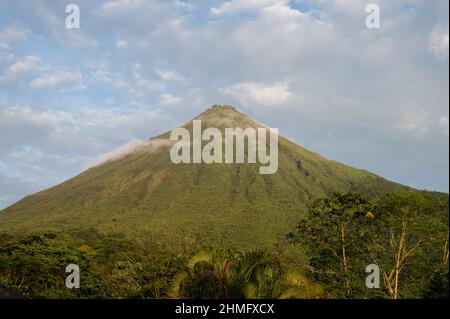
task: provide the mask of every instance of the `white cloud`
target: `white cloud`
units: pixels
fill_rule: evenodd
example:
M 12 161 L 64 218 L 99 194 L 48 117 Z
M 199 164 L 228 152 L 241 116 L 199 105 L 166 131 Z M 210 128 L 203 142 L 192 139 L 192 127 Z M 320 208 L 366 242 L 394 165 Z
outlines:
M 447 116 L 442 116 L 438 118 L 438 123 L 439 125 L 442 129 L 444 134 L 449 134 L 449 117 Z
M 123 48 L 127 46 L 127 41 L 123 40 L 120 40 L 116 41 L 116 47 L 119 48 Z
M 133 153 L 140 150 L 144 150 L 148 152 L 152 152 L 156 150 L 162 146 L 168 146 L 174 143 L 170 140 L 166 139 L 162 139 L 142 140 L 136 139 L 124 144 L 113 150 L 99 155 L 89 160 L 85 168 L 97 166 L 106 162 L 120 159 L 124 157 L 129 154 Z
M 51 88 L 65 86 L 63 87 L 68 87 L 72 89 L 77 89 L 84 88 L 83 81 L 83 77 L 80 71 L 76 70 L 64 70 L 53 74 L 37 78 L 31 81 L 30 86 L 35 89 L 47 89 Z
M 190 4 L 186 2 L 177 0 L 175 1 L 175 5 L 176 7 L 185 9 L 190 10 L 193 8 L 193 5 Z
M 56 44 L 65 49 L 75 50 L 82 49 L 91 49 L 97 46 L 98 42 L 88 35 L 86 24 L 87 20 L 87 14 L 90 10 L 91 4 L 87 1 L 83 1 L 79 4 L 81 8 L 81 28 L 77 29 L 69 29 L 65 28 L 65 20 L 67 16 L 64 11 L 65 5 L 61 6 L 57 5 L 55 1 L 30 1 L 26 3 L 18 3 L 16 8 L 17 12 L 11 13 L 11 16 L 22 15 L 15 20 L 19 25 L 24 23 L 30 26 L 30 33 L 34 35 L 29 37 L 30 41 L 34 41 L 37 39 L 43 43 L 51 42 L 53 45 Z
M 285 0 L 233 0 L 221 4 L 220 6 L 211 8 L 210 12 L 215 15 L 230 14 L 238 13 L 244 11 L 249 11 L 258 10 L 269 7 L 274 6 L 284 6 L 288 5 L 289 1 Z
M 93 70 L 90 75 L 90 79 L 94 81 L 95 82 L 111 83 L 115 81 L 115 75 L 111 73 L 112 72 L 106 70 L 96 69 L 97 70 Z
M 0 109 L 0 156 L 2 163 L 11 164 L 13 168 L 22 167 L 22 173 L 26 169 L 30 176 L 36 176 L 50 170 L 59 172 L 59 176 L 67 174 L 69 167 L 71 174 L 77 174 L 86 163 L 87 159 L 92 157 L 127 141 L 151 137 L 172 126 L 163 123 L 169 120 L 156 111 L 149 111 L 144 108 L 115 108 L 101 109 L 81 107 L 70 111 L 39 111 L 26 107 L 8 107 Z
M 105 10 L 112 10 L 120 8 L 127 7 L 134 8 L 139 7 L 145 3 L 145 1 L 139 0 L 115 0 L 113 1 L 107 1 L 102 5 L 102 9 Z
M 135 36 L 138 34 L 143 34 L 148 35 L 148 32 L 154 28 L 159 22 L 178 11 L 177 9 L 183 9 L 178 2 L 173 2 L 151 1 L 145 0 L 113 0 L 104 2 L 100 7 L 92 10 L 92 15 L 96 21 L 97 27 L 102 29 L 104 28 L 118 30 L 118 29 L 122 30 L 121 35 L 123 36 L 129 32 Z M 116 22 L 120 20 L 120 24 Z
M 303 15 L 299 10 L 293 9 L 287 3 L 281 2 L 270 6 L 264 7 L 262 11 L 262 15 L 267 19 L 269 19 L 273 21 L 276 20 L 279 22 L 289 23 L 292 19 L 296 19 L 303 16 Z
M 13 122 L 18 119 L 27 119 L 28 124 L 35 123 L 43 124 L 44 123 L 53 123 L 58 121 L 56 120 L 60 118 L 57 116 L 57 112 L 35 112 L 29 107 L 5 107 L 0 109 L 0 113 L 1 117 L 0 116 L 1 123 L 0 121 L 2 127 L 8 125 L 8 122 Z
M 159 77 L 164 81 L 173 81 L 186 82 L 187 80 L 184 76 L 180 75 L 176 70 L 155 70 Z
M 186 5 L 178 1 L 114 0 L 99 2 L 82 0 L 82 27 L 79 31 L 62 28 L 65 16 L 52 1 L 37 1 L 5 9 L 8 16 L 17 16 L 17 25 L 24 21 L 32 28 L 32 37 L 26 31 L 25 45 L 15 50 L 13 41 L 22 41 L 17 33 L 16 40 L 3 41 L 11 49 L 0 51 L 0 110 L 6 105 L 30 105 L 32 113 L 0 112 L 0 160 L 12 169 L 23 164 L 30 152 L 21 153 L 16 150 L 28 144 L 54 155 L 93 156 L 133 139 L 155 135 L 193 116 L 212 104 L 232 104 L 251 111 L 249 115 L 280 128 L 308 148 L 336 160 L 366 168 L 398 181 L 443 190 L 449 189 L 443 173 L 448 171 L 448 134 L 448 98 L 448 70 L 436 66 L 436 59 L 448 58 L 448 1 L 408 1 L 408 9 L 403 1 L 380 0 L 382 28 L 376 31 L 365 29 L 365 0 L 228 0 L 211 3 L 196 1 Z M 70 99 L 62 99 L 50 90 L 30 90 L 30 81 L 37 77 L 34 86 L 56 88 L 58 68 L 39 75 L 45 67 L 42 62 L 35 68 L 18 63 L 13 72 L 7 68 L 25 54 L 39 54 L 70 65 L 63 67 L 83 71 L 83 81 L 90 86 L 82 92 L 71 92 Z M 56 156 L 48 163 L 35 163 L 42 171 L 51 170 L 57 161 L 69 161 L 69 156 L 58 160 Z M 7 158 L 12 149 L 23 157 L 12 163 Z M 25 90 L 18 92 L 4 83 L 22 83 Z M 297 8 L 303 4 L 312 6 L 302 14 Z M 58 115 L 56 123 L 52 118 L 58 110 L 68 110 Z M 94 66 L 84 73 L 87 60 Z M 77 43 L 87 50 L 73 50 Z M 184 83 L 195 80 L 195 88 Z M 68 170 L 60 169 L 61 180 Z M 126 41 L 126 50 L 116 50 L 116 45 L 123 48 Z M 99 46 L 87 46 L 97 41 Z
M 5 49 L 10 49 L 10 43 L 15 41 L 22 40 L 26 39 L 26 36 L 24 32 L 15 30 L 10 28 L 8 28 L 0 32 L 0 48 Z
M 418 111 L 414 110 L 410 110 L 403 113 L 400 119 L 400 123 L 393 126 L 403 130 L 414 132 L 418 134 L 422 134 L 426 132 L 429 128 L 430 122 L 430 114 L 423 110 Z
M 163 94 L 161 98 L 161 104 L 169 106 L 175 106 L 181 102 L 181 98 L 179 97 L 174 96 L 170 94 Z
M 259 106 L 276 107 L 285 104 L 291 96 L 291 93 L 287 84 L 278 82 L 272 84 L 248 82 L 241 82 L 243 83 L 238 83 L 229 87 L 220 89 L 221 92 L 235 98 L 241 103 L 246 106 L 253 106 L 251 105 Z
M 429 36 L 429 43 L 428 45 L 429 49 L 434 56 L 441 59 L 448 59 L 449 55 L 449 29 L 448 25 L 439 25 L 435 27 Z
M 13 74 L 41 71 L 45 69 L 40 58 L 36 56 L 26 56 L 12 65 L 11 65 L 8 71 Z
M 53 128 L 64 126 L 69 123 L 73 123 L 71 116 L 64 112 L 58 111 L 48 111 L 38 112 L 29 107 L 2 107 L 0 110 L 0 129 L 1 137 L 0 142 L 11 143 L 17 142 L 20 143 L 25 141 L 28 139 L 31 141 L 48 133 Z M 28 130 L 34 130 L 33 134 L 28 137 Z M 13 136 L 19 138 L 15 142 L 12 138 Z
M 96 166 L 111 160 L 116 160 L 122 158 L 128 154 L 136 151 L 145 145 L 145 141 L 136 139 L 124 144 L 113 150 L 99 155 L 89 160 L 85 167 L 86 169 L 92 167 Z
M 126 75 L 119 72 L 113 72 L 111 67 L 106 65 L 87 65 L 91 69 L 88 80 L 95 85 L 101 85 L 105 84 L 109 87 L 119 88 L 121 92 L 126 93 L 127 97 L 133 100 L 148 103 L 147 97 L 152 97 L 154 105 L 165 106 L 175 106 L 181 102 L 181 97 L 175 96 L 167 92 L 165 82 L 171 81 L 176 82 L 187 83 L 188 79 L 173 70 L 162 70 L 156 69 L 155 72 L 162 81 L 144 76 L 145 72 L 141 72 L 142 66 L 140 63 L 134 63 L 130 65 L 130 75 Z
M 0 76 L 0 86 L 13 87 L 18 87 L 22 86 L 26 83 L 25 79 L 29 78 L 35 73 L 45 70 L 46 68 L 39 57 L 30 55 L 18 60 L 8 68 L 4 74 Z
M 449 123 L 449 117 L 447 116 L 441 116 L 440 118 L 439 116 L 438 122 L 443 125 L 447 125 L 448 127 Z

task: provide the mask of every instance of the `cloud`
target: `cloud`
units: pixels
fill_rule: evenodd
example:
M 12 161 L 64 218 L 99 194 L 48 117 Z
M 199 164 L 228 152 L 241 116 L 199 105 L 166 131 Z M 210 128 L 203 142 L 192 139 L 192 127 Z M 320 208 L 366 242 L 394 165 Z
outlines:
M 36 145 L 45 146 L 48 150 L 51 148 L 50 137 L 65 129 L 68 137 L 70 134 L 67 127 L 73 125 L 73 118 L 67 113 L 59 111 L 35 111 L 29 107 L 2 107 L 0 110 L 0 156 L 6 156 L 11 153 L 15 148 L 20 148 L 24 145 Z
M 149 137 L 158 134 L 161 130 L 171 128 L 165 123 L 169 120 L 156 111 L 150 111 L 140 108 L 113 108 L 103 109 L 80 107 L 75 109 L 62 111 L 52 110 L 38 111 L 28 107 L 1 107 L 0 112 L 0 158 L 4 158 L 15 151 L 20 150 L 25 146 L 32 146 L 50 154 L 56 154 L 92 156 L 130 140 Z
M 16 75 L 17 74 L 32 72 L 35 72 L 45 70 L 45 68 L 42 64 L 42 62 L 40 58 L 36 56 L 26 56 L 22 59 L 17 61 L 17 62 L 10 66 L 8 73 Z
M 15 88 L 24 87 L 27 82 L 33 75 L 46 69 L 46 66 L 42 65 L 42 60 L 36 56 L 30 55 L 22 58 L 18 60 L 14 63 L 5 71 L 3 75 L 0 75 L 0 87 Z
M 124 0 L 99 1 L 79 0 L 81 11 L 81 29 L 64 29 L 64 4 L 54 0 L 16 1 L 3 9 L 8 19 L 0 32 L 0 142 L 0 160 L 16 178 L 8 180 L 11 188 L 26 189 L 18 184 L 30 175 L 34 186 L 47 172 L 56 183 L 81 170 L 88 159 L 130 141 L 148 138 L 186 121 L 213 104 L 233 104 L 252 117 L 276 127 L 305 147 L 332 159 L 367 169 L 403 183 L 441 190 L 448 190 L 448 75 L 448 1 L 379 1 L 381 12 L 381 29 L 371 31 L 364 26 L 366 1 L 350 0 L 242 0 L 207 2 Z M 69 90 L 78 84 L 84 90 Z
M 77 2 L 81 9 L 81 29 L 67 29 L 65 26 L 65 20 L 67 16 L 65 12 L 65 7 L 68 3 L 59 3 L 56 1 L 34 1 L 30 2 L 24 1 L 16 1 L 14 6 L 9 10 L 12 16 L 16 16 L 17 13 L 22 17 L 13 18 L 14 24 L 20 25 L 25 25 L 27 32 L 31 33 L 28 38 L 31 42 L 36 41 L 45 41 L 53 46 L 76 51 L 97 48 L 98 42 L 85 31 L 86 27 L 84 24 L 88 15 L 89 9 L 92 7 L 89 1 L 81 0 Z
M 147 1 L 148 0 L 113 0 L 105 2 L 99 7 L 92 10 L 92 15 L 95 20 L 95 32 L 103 33 L 105 29 L 110 30 L 120 30 L 122 34 L 132 34 L 135 36 L 139 34 L 146 34 L 162 21 L 169 15 L 174 15 L 178 10 L 182 10 L 186 7 L 179 2 Z M 116 22 L 121 20 L 121 24 Z
M 235 98 L 244 106 L 251 106 L 249 105 L 257 106 L 276 107 L 285 104 L 289 100 L 291 93 L 287 84 L 278 82 L 271 84 L 246 82 L 242 82 L 233 85 L 229 87 L 220 89 L 221 92 Z
M 402 123 L 394 125 L 394 127 L 399 128 L 403 130 L 414 132 L 421 134 L 426 132 L 430 123 L 430 114 L 423 110 L 418 111 L 410 110 L 403 114 L 401 119 Z
M 179 97 L 174 96 L 170 94 L 163 94 L 161 101 L 162 104 L 165 105 L 171 106 L 175 106 L 181 102 L 181 98 Z
M 429 36 L 429 42 L 428 47 L 431 52 L 436 58 L 443 59 L 448 59 L 449 55 L 449 29 L 448 25 L 439 25 L 435 27 Z
M 173 142 L 167 139 L 162 139 L 142 140 L 136 139 L 124 144 L 113 150 L 99 155 L 92 159 L 88 162 L 85 168 L 89 168 L 100 165 L 106 162 L 120 159 L 130 154 L 138 151 L 143 150 L 147 152 L 152 152 L 156 151 L 160 147 L 165 146 L 169 146 L 173 144 Z
M 233 0 L 221 4 L 220 6 L 211 8 L 210 12 L 214 15 L 233 14 L 238 13 L 244 11 L 250 11 L 259 10 L 264 8 L 278 6 L 278 7 L 283 6 L 287 6 L 289 2 L 285 0 Z
M 165 116 L 159 112 L 146 110 L 146 107 L 140 108 L 115 108 L 101 109 L 81 107 L 71 110 L 60 111 L 54 110 L 41 111 L 23 107 L 0 107 L 0 193 L 6 197 L 4 201 L 0 200 L 0 208 L 25 195 L 43 188 L 51 186 L 81 172 L 89 163 L 93 163 L 106 157 L 100 155 L 128 141 L 144 140 L 174 126 L 177 122 L 170 116 Z M 160 145 L 154 141 L 153 146 Z M 111 155 L 118 155 L 117 151 Z M 8 168 L 7 172 L 4 167 Z
M 125 48 L 127 45 L 127 41 L 123 40 L 120 40 L 116 41 L 116 47 L 119 48 Z
M 127 155 L 136 151 L 145 145 L 145 141 L 141 140 L 134 140 L 122 145 L 115 149 L 106 153 L 101 154 L 89 160 L 85 168 L 90 168 L 101 164 L 111 160 L 116 160 L 122 158 Z
M 0 48 L 3 49 L 10 49 L 10 47 L 11 43 L 20 40 L 24 40 L 26 39 L 26 35 L 24 32 L 12 29 L 13 28 L 7 28 L 7 29 L 0 31 Z
M 175 3 L 176 7 L 181 8 L 188 9 L 186 10 L 191 10 L 193 7 L 194 6 L 186 2 L 178 0 L 175 0 Z
M 156 70 L 156 72 L 163 81 L 169 81 L 186 82 L 187 80 L 184 76 L 180 75 L 176 70 Z
M 53 74 L 40 77 L 35 79 L 31 81 L 30 86 L 34 89 L 48 89 L 58 87 L 64 87 L 72 89 L 79 89 L 84 88 L 83 81 L 83 77 L 80 71 L 76 70 L 63 70 Z
M 447 116 L 442 116 L 438 118 L 438 123 L 439 125 L 442 129 L 444 134 L 449 134 L 449 117 Z
M 111 83 L 115 81 L 116 76 L 111 72 L 107 70 L 95 69 L 93 70 L 92 70 L 90 75 L 91 77 L 90 79 L 95 82 L 104 83 Z
M 114 1 L 106 1 L 101 7 L 102 9 L 107 11 L 112 10 L 110 11 L 115 10 L 126 7 L 134 8 L 139 7 L 144 4 L 144 1 L 138 0 L 116 0 Z

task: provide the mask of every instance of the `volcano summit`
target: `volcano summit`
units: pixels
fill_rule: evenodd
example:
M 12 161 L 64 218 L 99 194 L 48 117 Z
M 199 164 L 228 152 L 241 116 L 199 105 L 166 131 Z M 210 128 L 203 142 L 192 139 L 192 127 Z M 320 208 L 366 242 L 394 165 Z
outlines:
M 329 195 L 335 192 L 355 191 L 369 197 L 389 192 L 409 189 L 364 170 L 350 167 L 324 158 L 297 145 L 288 139 L 278 136 L 278 170 L 273 174 L 258 174 L 259 166 L 246 162 L 227 165 L 216 163 L 173 163 L 170 157 L 170 150 L 175 142 L 170 139 L 170 131 L 149 140 L 126 154 L 90 168 L 78 175 L 56 186 L 26 197 L 0 212 L 0 231 L 30 233 L 45 231 L 58 231 L 88 229 L 92 228 L 105 233 L 121 233 L 132 238 L 143 236 L 175 246 L 189 242 L 213 244 L 230 244 L 239 247 L 277 247 L 284 241 L 286 235 L 303 214 L 307 203 L 312 199 Z M 223 133 L 226 128 L 235 127 L 259 129 L 264 127 L 230 106 L 213 106 L 193 119 L 200 120 L 204 128 L 216 128 Z M 181 126 L 193 136 L 193 120 Z

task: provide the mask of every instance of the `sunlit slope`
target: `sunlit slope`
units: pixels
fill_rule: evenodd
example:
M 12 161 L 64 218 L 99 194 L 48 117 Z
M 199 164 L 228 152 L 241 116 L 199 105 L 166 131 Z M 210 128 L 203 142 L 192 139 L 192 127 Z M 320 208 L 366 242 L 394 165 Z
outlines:
M 176 245 L 189 241 L 213 244 L 231 244 L 246 247 L 272 247 L 283 241 L 301 215 L 306 203 L 311 199 L 327 195 L 333 192 L 355 191 L 370 196 L 388 192 L 407 189 L 406 187 L 386 180 L 369 172 L 324 159 L 319 155 L 308 151 L 280 136 L 279 143 L 279 168 L 276 174 L 262 176 L 258 171 L 261 164 L 172 164 L 169 154 L 170 148 L 169 134 L 165 133 L 149 140 L 148 144 L 121 158 L 113 160 L 89 169 L 77 176 L 54 187 L 29 196 L 0 212 L 0 231 L 30 233 L 47 230 L 66 230 L 95 228 L 104 232 L 117 232 Z M 203 128 L 210 127 L 262 127 L 233 108 L 214 106 L 195 118 L 201 119 Z M 192 122 L 188 122 L 185 127 L 192 131 Z

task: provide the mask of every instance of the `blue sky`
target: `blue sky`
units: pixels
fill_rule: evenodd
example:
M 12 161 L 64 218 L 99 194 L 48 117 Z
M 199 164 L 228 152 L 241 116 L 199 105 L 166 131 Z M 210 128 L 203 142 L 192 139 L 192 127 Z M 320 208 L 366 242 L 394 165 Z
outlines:
M 60 182 L 79 173 L 97 157 L 133 140 L 148 138 L 183 123 L 213 104 L 231 104 L 252 117 L 273 127 L 299 144 L 328 158 L 371 171 L 397 182 L 424 189 L 448 191 L 449 138 L 448 1 L 386 0 L 382 1 L 344 0 L 257 0 L 199 1 L 114 0 L 108 1 L 0 0 L 0 207 L 5 207 L 24 196 Z M 81 12 L 81 29 L 65 29 L 65 7 L 69 2 L 79 5 Z M 381 29 L 366 29 L 366 6 L 369 2 L 379 4 L 381 16 Z

